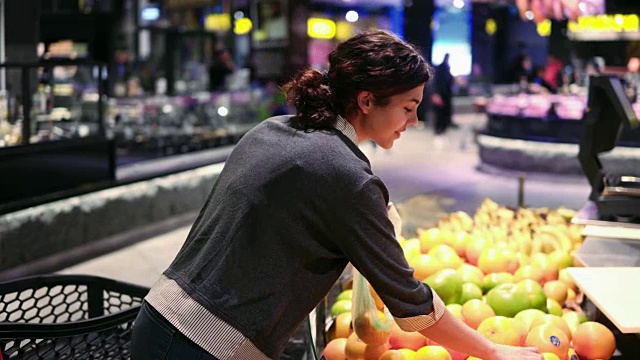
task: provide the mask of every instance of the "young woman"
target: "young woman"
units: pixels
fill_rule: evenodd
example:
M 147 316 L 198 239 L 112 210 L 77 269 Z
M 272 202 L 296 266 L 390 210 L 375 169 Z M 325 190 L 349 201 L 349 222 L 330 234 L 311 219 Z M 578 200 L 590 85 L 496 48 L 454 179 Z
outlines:
M 418 331 L 439 343 L 486 360 L 543 359 L 534 349 L 509 347 L 493 344 L 450 314 L 436 294 L 425 284 L 415 279 L 398 243 L 387 210 L 389 195 L 382 181 L 373 174 L 366 156 L 357 147 L 358 142 L 372 140 L 384 148 L 390 148 L 408 127 L 417 124 L 416 109 L 422 99 L 424 86 L 431 76 L 431 69 L 416 49 L 387 32 L 373 31 L 358 35 L 339 45 L 329 56 L 330 68 L 327 74 L 314 70 L 304 70 L 283 88 L 298 114 L 269 119 L 254 128 L 235 147 L 180 252 L 148 295 L 133 330 L 132 359 L 277 359 L 294 331 L 329 290 L 350 262 L 369 280 L 401 327 L 408 331 Z

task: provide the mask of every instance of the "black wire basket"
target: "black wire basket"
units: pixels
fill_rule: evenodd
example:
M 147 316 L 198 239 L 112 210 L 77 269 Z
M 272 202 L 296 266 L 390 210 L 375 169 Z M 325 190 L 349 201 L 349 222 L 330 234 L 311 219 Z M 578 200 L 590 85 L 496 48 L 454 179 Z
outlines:
M 149 289 L 144 287 L 95 276 L 77 275 L 48 275 L 31 277 L 0 283 L 0 359 L 8 360 L 73 359 L 130 359 L 130 342 L 132 326 L 143 299 Z

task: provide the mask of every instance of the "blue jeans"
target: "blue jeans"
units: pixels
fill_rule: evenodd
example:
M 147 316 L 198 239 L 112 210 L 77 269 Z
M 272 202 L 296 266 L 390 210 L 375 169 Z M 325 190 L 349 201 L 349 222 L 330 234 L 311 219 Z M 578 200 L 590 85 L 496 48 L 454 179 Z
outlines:
M 133 327 L 131 345 L 131 360 L 137 360 L 218 360 L 182 334 L 174 327 L 158 312 L 145 302 L 143 302 L 141 309 L 136 319 Z

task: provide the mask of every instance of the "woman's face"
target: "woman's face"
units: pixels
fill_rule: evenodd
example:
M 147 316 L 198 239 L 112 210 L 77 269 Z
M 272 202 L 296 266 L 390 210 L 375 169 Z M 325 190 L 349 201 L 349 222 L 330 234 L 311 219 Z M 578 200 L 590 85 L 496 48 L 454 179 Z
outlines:
M 363 129 L 363 139 L 370 139 L 374 141 L 383 148 L 388 149 L 393 146 L 394 141 L 398 139 L 408 126 L 414 126 L 418 123 L 417 112 L 418 105 L 422 101 L 424 85 L 420 85 L 404 93 L 392 96 L 389 103 L 385 105 L 379 105 L 373 104 L 369 107 L 362 125 Z

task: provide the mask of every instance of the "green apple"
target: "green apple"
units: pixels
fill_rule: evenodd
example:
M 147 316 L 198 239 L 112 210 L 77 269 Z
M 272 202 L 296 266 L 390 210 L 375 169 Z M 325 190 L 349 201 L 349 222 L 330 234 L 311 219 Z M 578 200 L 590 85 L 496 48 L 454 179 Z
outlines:
M 405 242 L 401 246 L 406 259 L 408 260 L 420 254 L 421 254 L 421 244 L 419 239 L 412 238 L 412 239 L 405 240 Z
M 537 282 L 533 280 L 529 279 L 521 280 L 517 285 L 527 292 L 530 300 L 529 308 L 543 310 L 541 311 L 546 311 L 547 298 L 545 294 L 542 286 Z
M 453 304 L 459 304 L 462 292 L 462 288 L 463 282 L 461 277 L 454 269 L 442 269 L 422 281 L 427 284 L 436 292 L 446 305 Z
M 587 317 L 584 313 L 575 311 L 570 311 L 568 312 L 563 314 L 562 317 L 565 320 L 569 327 L 572 334 L 574 332 L 578 325 L 587 321 L 589 321 Z
M 478 267 L 465 263 L 455 270 L 461 275 L 463 282 L 468 283 L 473 283 L 480 287 L 483 287 L 484 273 Z
M 486 293 L 495 287 L 500 284 L 507 283 L 513 283 L 513 275 L 509 273 L 505 272 L 500 272 L 498 273 L 491 273 L 486 275 L 483 280 L 482 290 Z
M 482 299 L 483 294 L 480 287 L 474 283 L 467 282 L 462 285 L 462 291 L 460 300 L 460 304 L 465 304 L 468 300 L 475 299 Z
M 487 303 L 494 311 L 497 316 L 513 317 L 521 311 L 529 308 L 530 299 L 528 293 L 521 287 L 513 283 L 504 283 L 496 286 L 487 293 Z
M 353 291 L 352 289 L 348 289 L 343 291 L 337 296 L 336 301 L 345 300 L 351 300 L 352 298 Z
M 547 298 L 547 305 L 546 303 L 548 315 L 549 314 L 550 314 L 558 316 L 562 316 L 563 314 L 562 307 L 556 300 L 549 298 Z
M 340 300 L 335 302 L 331 308 L 331 315 L 335 317 L 336 316 L 342 313 L 349 312 L 351 311 L 352 305 L 352 300 L 350 299 L 348 300 Z

